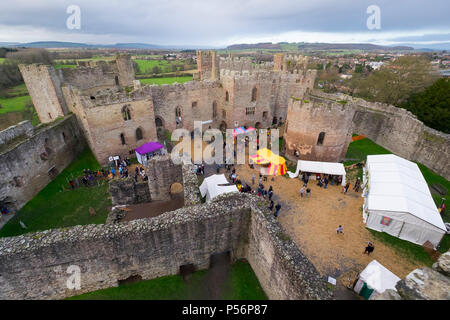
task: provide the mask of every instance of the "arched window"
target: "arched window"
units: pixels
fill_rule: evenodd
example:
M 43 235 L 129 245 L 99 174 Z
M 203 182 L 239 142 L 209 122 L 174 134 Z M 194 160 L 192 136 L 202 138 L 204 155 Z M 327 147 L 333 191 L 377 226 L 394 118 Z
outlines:
M 229 95 L 228 91 L 226 91 L 225 96 L 225 101 L 228 102 L 229 100 Z
M 176 117 L 181 117 L 181 108 L 179 107 L 177 107 L 175 111 Z
M 217 117 L 217 103 L 215 100 L 212 105 L 212 110 L 213 116 L 212 114 L 213 119 L 216 119 Z
M 161 119 L 157 117 L 156 116 L 155 121 L 156 127 L 163 127 L 163 123 Z
M 252 94 L 251 101 L 253 102 L 257 100 L 257 89 L 255 86 L 252 90 Z
M 122 114 L 123 118 L 125 121 L 130 120 L 131 120 L 131 116 L 130 109 L 129 110 L 128 106 L 124 106 L 122 109 Z
M 125 138 L 123 133 L 120 134 L 121 144 L 123 145 L 127 144 L 125 142 Z
M 318 137 L 317 145 L 322 145 L 324 141 L 325 136 L 325 132 L 320 132 L 319 136 Z
M 119 80 L 118 76 L 115 76 L 115 83 L 118 87 L 119 84 Z
M 138 141 L 142 139 L 143 139 L 143 133 L 141 128 L 137 128 L 136 131 L 136 140 Z

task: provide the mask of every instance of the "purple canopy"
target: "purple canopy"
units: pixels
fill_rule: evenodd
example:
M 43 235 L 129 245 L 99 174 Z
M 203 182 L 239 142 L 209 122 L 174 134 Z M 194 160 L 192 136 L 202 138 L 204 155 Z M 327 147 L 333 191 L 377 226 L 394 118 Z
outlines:
M 162 147 L 164 146 L 157 142 L 149 142 L 145 144 L 134 150 L 141 155 L 142 155 L 164 148 Z

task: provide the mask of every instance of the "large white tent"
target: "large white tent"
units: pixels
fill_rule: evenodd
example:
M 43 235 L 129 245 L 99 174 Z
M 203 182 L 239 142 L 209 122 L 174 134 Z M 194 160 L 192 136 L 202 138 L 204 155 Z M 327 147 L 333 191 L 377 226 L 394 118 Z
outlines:
M 401 279 L 375 260 L 374 260 L 367 265 L 367 266 L 360 274 L 358 280 L 355 285 L 354 291 L 362 295 L 367 299 L 374 293 L 380 294 L 381 293 L 388 289 L 392 289 L 396 291 L 395 286 Z M 366 287 L 363 287 L 365 283 Z
M 436 247 L 446 232 L 446 228 L 434 202 L 425 180 L 417 164 L 392 154 L 386 155 L 369 155 L 364 170 L 364 182 L 365 188 L 363 194 L 365 201 L 363 209 L 363 218 L 368 228 L 389 234 L 402 239 L 421 245 L 428 240 Z
M 346 172 L 343 163 L 328 162 L 312 161 L 298 160 L 297 168 L 295 173 L 288 172 L 289 178 L 294 178 L 298 177 L 299 173 L 300 172 L 319 173 L 323 174 L 338 175 L 342 175 L 342 185 L 345 185 L 346 181 Z
M 238 188 L 234 185 L 226 185 L 229 184 L 223 173 L 219 175 L 213 175 L 206 178 L 204 180 L 200 187 L 200 191 L 203 198 L 206 196 L 206 200 L 208 201 L 216 197 L 221 194 L 233 192 L 239 192 Z

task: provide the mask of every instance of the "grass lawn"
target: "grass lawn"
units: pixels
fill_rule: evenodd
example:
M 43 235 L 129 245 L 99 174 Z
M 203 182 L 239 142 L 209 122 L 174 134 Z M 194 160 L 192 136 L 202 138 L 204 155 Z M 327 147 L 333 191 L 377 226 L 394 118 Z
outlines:
M 2 114 L 10 112 L 21 112 L 25 110 L 25 106 L 27 102 L 31 102 L 31 99 L 29 95 L 24 95 L 26 96 L 20 96 L 9 98 L 0 98 L 0 105 L 2 105 L 2 108 L 0 108 L 0 114 Z
M 84 168 L 96 169 L 100 167 L 90 150 L 86 149 L 85 151 L 31 200 L 0 230 L 0 237 L 14 236 L 30 232 L 41 231 L 53 228 L 57 228 L 89 224 L 100 224 L 105 222 L 111 203 L 108 190 L 108 183 L 104 181 L 99 186 L 83 187 L 73 190 L 68 189 L 69 186 L 66 178 L 81 176 Z M 89 207 L 95 208 L 96 215 L 92 216 L 89 213 Z M 27 229 L 22 229 L 18 221 L 22 221 L 27 227 Z
M 161 277 L 132 284 L 128 284 L 101 290 L 69 298 L 71 300 L 180 300 L 197 299 L 196 292 L 201 292 L 205 282 L 208 270 L 204 270 L 193 273 L 185 283 L 179 275 Z M 224 293 L 222 298 L 226 300 L 268 300 L 248 262 L 238 261 L 232 265 L 231 277 L 227 284 L 230 288 L 227 293 Z M 208 297 L 199 297 L 203 299 Z
M 378 154 L 390 154 L 391 152 L 378 145 L 366 137 L 365 139 L 354 141 L 349 144 L 346 156 L 347 159 L 359 159 L 357 160 L 344 162 L 345 165 L 360 161 L 365 160 L 367 155 Z M 428 185 L 438 183 L 444 186 L 449 191 L 444 195 L 432 195 L 437 207 L 441 204 L 442 197 L 446 199 L 446 213 L 442 217 L 445 222 L 450 222 L 449 206 L 450 204 L 450 182 L 437 174 L 421 163 L 417 163 Z M 421 259 L 419 252 L 421 252 L 426 255 L 425 251 L 419 246 L 399 239 L 391 236 L 385 233 L 374 232 L 375 234 L 379 234 L 381 240 L 386 241 L 398 248 L 404 248 L 400 251 L 410 252 L 412 256 L 417 255 L 418 259 Z M 440 245 L 439 250 L 441 252 L 447 252 L 450 248 L 450 235 L 445 235 Z
M 155 84 L 159 85 L 166 84 L 172 84 L 176 82 L 181 84 L 192 80 L 192 76 L 182 76 L 180 77 L 168 77 L 156 78 L 140 79 L 141 84 Z
M 54 67 L 56 69 L 69 68 L 73 69 L 77 67 L 77 65 L 71 64 L 55 64 Z

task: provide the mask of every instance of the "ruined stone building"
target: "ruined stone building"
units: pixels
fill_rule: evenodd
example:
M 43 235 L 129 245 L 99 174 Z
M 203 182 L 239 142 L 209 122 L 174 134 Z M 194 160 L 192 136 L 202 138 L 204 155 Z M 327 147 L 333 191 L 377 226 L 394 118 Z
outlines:
M 110 156 L 118 155 L 127 156 L 134 154 L 134 149 L 145 142 L 157 139 L 157 130 L 173 130 L 180 126 L 192 132 L 195 120 L 212 120 L 211 127 L 223 129 L 245 125 L 265 128 L 285 120 L 290 96 L 302 97 L 313 88 L 316 72 L 305 68 L 306 58 L 299 56 L 287 56 L 285 62 L 282 55 L 277 55 L 279 63 L 254 65 L 249 58 L 220 57 L 214 52 L 206 52 L 198 51 L 198 72 L 193 81 L 183 84 L 142 86 L 136 81 L 131 60 L 126 56 L 118 56 L 116 60 L 109 62 L 92 62 L 81 65 L 74 69 L 63 69 L 55 70 L 52 66 L 40 65 L 21 65 L 20 69 L 42 124 L 71 113 L 75 115 L 89 145 L 100 163 L 105 164 Z

